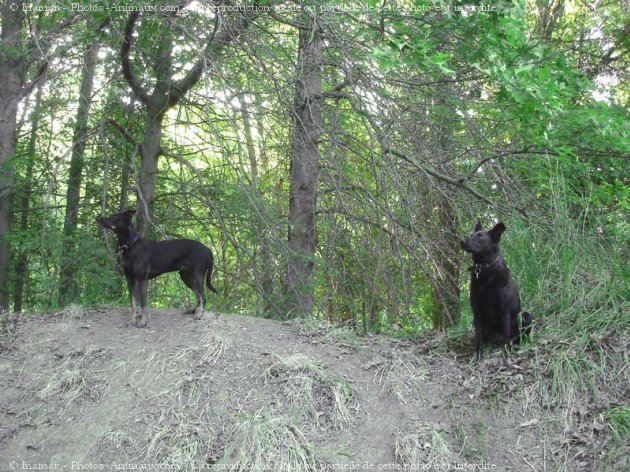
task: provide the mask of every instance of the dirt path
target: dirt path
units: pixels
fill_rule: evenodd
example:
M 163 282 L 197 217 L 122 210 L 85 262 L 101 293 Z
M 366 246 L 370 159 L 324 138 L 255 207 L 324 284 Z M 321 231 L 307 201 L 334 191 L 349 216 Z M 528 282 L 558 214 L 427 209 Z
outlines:
M 227 468 L 281 470 L 317 469 L 390 470 L 439 470 L 441 463 L 483 470 L 521 471 L 542 470 L 545 449 L 517 403 L 486 394 L 489 371 L 499 368 L 491 361 L 482 369 L 472 368 L 465 362 L 385 337 L 357 337 L 342 329 L 329 329 L 234 315 L 211 315 L 200 321 L 174 311 L 154 311 L 148 329 L 129 327 L 127 310 L 94 311 L 68 310 L 62 314 L 23 317 L 14 340 L 0 355 L 0 470 L 20 470 L 45 464 L 75 470 L 105 466 L 112 468 L 168 467 L 196 470 Z

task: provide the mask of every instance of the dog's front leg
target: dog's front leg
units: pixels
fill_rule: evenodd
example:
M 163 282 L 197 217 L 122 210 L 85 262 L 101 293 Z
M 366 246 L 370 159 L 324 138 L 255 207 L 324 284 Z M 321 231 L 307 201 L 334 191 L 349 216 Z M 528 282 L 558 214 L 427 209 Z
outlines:
M 483 354 L 483 330 L 482 323 L 478 316 L 474 315 L 474 320 L 475 334 L 476 360 L 478 363 L 481 362 Z
M 145 327 L 147 324 L 149 316 L 147 305 L 147 286 L 148 282 L 147 279 L 140 279 L 137 283 L 139 293 L 141 308 L 139 316 L 136 317 L 136 326 L 140 328 Z
M 138 301 L 137 294 L 137 282 L 133 277 L 126 277 L 129 294 L 130 298 L 131 310 L 132 317 L 134 320 L 137 315 L 137 299 Z
M 502 334 L 504 345 L 503 351 L 504 353 L 504 358 L 507 359 L 511 346 L 512 342 L 511 325 L 511 318 L 507 310 L 503 313 L 502 322 Z

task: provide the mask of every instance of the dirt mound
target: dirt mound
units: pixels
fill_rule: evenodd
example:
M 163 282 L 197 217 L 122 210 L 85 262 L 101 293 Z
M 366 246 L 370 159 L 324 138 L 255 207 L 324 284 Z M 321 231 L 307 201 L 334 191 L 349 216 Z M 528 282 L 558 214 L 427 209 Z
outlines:
M 106 466 L 111 469 L 266 470 L 424 470 L 472 469 L 521 471 L 544 470 L 543 464 L 567 462 L 561 445 L 556 447 L 548 418 L 532 417 L 526 401 L 527 368 L 516 364 L 510 366 L 491 356 L 481 368 L 437 351 L 382 337 L 357 337 L 347 330 L 234 315 L 208 315 L 201 321 L 174 311 L 154 311 L 148 329 L 131 327 L 128 310 L 90 311 L 71 309 L 59 314 L 22 316 L 11 341 L 0 354 L 0 471 L 52 466 L 88 470 Z

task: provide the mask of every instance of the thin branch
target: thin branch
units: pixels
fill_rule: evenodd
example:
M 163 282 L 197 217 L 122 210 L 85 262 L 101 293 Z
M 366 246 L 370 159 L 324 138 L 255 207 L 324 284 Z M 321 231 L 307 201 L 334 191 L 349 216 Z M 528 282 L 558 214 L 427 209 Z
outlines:
M 272 7 L 267 13 L 274 19 L 281 23 L 292 27 L 299 30 L 302 29 L 307 29 L 310 27 L 306 24 L 303 24 L 294 22 L 282 16 L 277 14 Z
M 331 96 L 338 99 L 343 98 L 350 100 L 351 105 L 355 111 L 366 118 L 376 133 L 380 142 L 382 152 L 394 155 L 402 159 L 428 175 L 462 189 L 475 196 L 486 203 L 493 205 L 494 203 L 485 196 L 466 183 L 468 179 L 462 176 L 454 178 L 441 173 L 429 166 L 412 157 L 404 152 L 397 149 L 391 148 L 387 139 L 380 127 L 373 117 L 357 103 L 356 98 L 349 93 L 341 92 L 330 92 L 324 96 Z
M 487 162 L 509 156 L 524 155 L 532 155 L 536 154 L 541 155 L 546 155 L 558 157 L 562 156 L 565 154 L 549 149 L 534 149 L 531 144 L 524 149 L 504 151 L 480 160 L 469 174 L 467 180 L 471 180 L 476 172 Z M 577 148 L 575 153 L 597 157 L 605 158 L 606 157 L 615 158 L 630 159 L 630 154 L 611 152 L 604 152 L 586 148 Z
M 113 119 L 108 119 L 110 120 L 106 120 L 104 124 L 110 125 L 119 131 L 126 140 L 132 145 L 140 152 L 142 145 L 138 143 L 128 131 L 121 125 Z

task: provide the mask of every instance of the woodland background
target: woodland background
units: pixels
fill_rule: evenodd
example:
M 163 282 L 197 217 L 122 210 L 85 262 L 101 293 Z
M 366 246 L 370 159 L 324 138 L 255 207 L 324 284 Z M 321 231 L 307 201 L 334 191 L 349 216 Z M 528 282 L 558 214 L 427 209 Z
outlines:
M 524 304 L 538 319 L 557 318 L 570 323 L 627 324 L 630 167 L 628 134 L 630 17 L 626 0 L 588 2 L 577 0 L 495 1 L 482 5 L 472 1 L 260 2 L 163 2 L 147 7 L 138 2 L 15 2 L 3 0 L 0 53 L 0 307 L 18 312 L 50 310 L 70 304 L 89 306 L 127 303 L 126 291 L 115 262 L 115 240 L 94 225 L 95 216 L 137 207 L 140 232 L 150 238 L 188 237 L 202 241 L 215 252 L 218 295 L 210 298 L 212 309 L 284 318 L 305 315 L 351 326 L 362 332 L 415 333 L 432 327 L 470 329 L 470 315 L 467 301 L 468 259 L 458 248 L 478 218 L 487 226 L 501 219 L 508 227 L 503 244 L 508 265 L 521 286 Z M 152 282 L 150 300 L 153 307 L 185 306 L 191 296 L 175 273 Z

